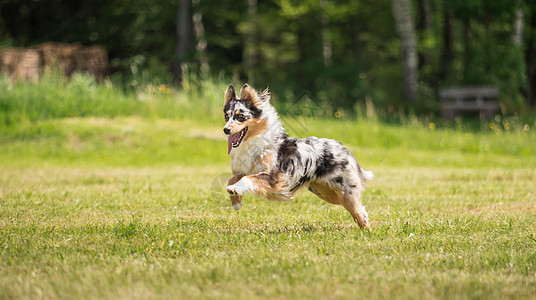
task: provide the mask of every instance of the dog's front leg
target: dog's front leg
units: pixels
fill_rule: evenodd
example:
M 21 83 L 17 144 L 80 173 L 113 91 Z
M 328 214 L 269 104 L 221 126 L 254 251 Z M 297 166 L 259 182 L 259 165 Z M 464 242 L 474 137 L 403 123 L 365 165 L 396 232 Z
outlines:
M 231 180 L 236 177 L 232 177 L 229 181 L 229 185 L 226 188 L 227 192 L 231 195 L 243 195 L 246 193 L 251 193 L 255 192 L 256 188 L 254 184 L 250 178 L 249 177 L 251 176 L 244 176 L 236 180 L 234 184 L 233 182 L 231 185 Z
M 284 188 L 289 184 L 285 183 L 283 176 L 278 176 L 278 174 L 270 174 L 266 172 L 262 172 L 257 174 L 244 176 L 234 184 L 227 186 L 227 192 L 231 195 L 243 195 L 246 193 L 253 193 L 257 195 L 266 197 L 271 200 L 280 201 L 288 201 L 293 199 L 292 192 Z
M 232 195 L 236 194 L 239 195 L 243 195 L 246 193 L 254 193 L 260 195 L 266 196 L 268 194 L 273 192 L 277 184 L 277 180 L 273 178 L 270 174 L 263 172 L 253 175 L 249 175 L 241 177 L 237 182 L 231 185 L 227 186 L 227 192 Z
M 228 183 L 227 192 L 229 193 L 232 205 L 235 210 L 240 210 L 242 206 L 242 195 L 234 192 L 229 191 L 229 186 L 231 186 L 238 182 L 244 175 L 234 175 L 229 179 Z

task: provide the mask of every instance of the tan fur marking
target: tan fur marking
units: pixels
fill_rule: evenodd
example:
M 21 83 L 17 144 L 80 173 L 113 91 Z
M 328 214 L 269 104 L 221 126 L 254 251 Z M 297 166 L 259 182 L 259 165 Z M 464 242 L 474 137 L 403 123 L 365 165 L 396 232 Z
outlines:
M 248 177 L 256 187 L 256 193 L 264 196 L 274 190 L 266 180 L 259 179 L 255 176 L 248 176 Z
M 362 205 L 359 197 L 354 196 L 350 195 L 345 195 L 342 203 L 343 205 L 360 227 L 365 228 L 370 228 L 368 223 L 367 221 L 365 208 Z
M 267 130 L 268 126 L 267 121 L 263 119 L 255 119 L 253 118 L 248 120 L 243 123 L 246 126 L 248 126 L 248 130 L 245 137 L 244 136 L 244 141 L 248 140 L 250 138 L 260 134 Z
M 246 126 L 245 123 L 241 123 L 234 121 L 232 121 L 229 125 L 231 129 L 231 135 L 235 134 L 241 131 Z M 249 132 L 249 127 L 248 130 Z M 244 139 L 245 141 L 245 138 Z
M 252 165 L 250 171 L 252 173 L 265 172 L 269 172 L 272 159 L 272 155 L 271 154 L 267 154 L 267 155 L 261 158 L 257 158 Z M 259 169 L 258 166 L 262 166 L 262 169 Z
M 248 84 L 245 84 L 242 88 L 240 92 L 240 96 L 243 100 L 251 102 L 256 106 L 260 106 L 261 102 L 258 95 L 255 91 L 255 90 L 251 88 Z M 269 94 L 266 90 L 263 94 Z
M 228 185 L 232 185 L 239 181 L 244 175 L 233 174 L 235 175 L 231 177 L 228 181 Z
M 260 195 L 266 197 L 270 200 L 275 201 L 288 201 L 292 199 L 292 194 L 285 192 L 285 185 L 288 184 L 283 173 L 278 173 L 277 178 L 274 182 L 274 186 L 271 186 L 269 181 L 267 179 L 268 173 L 265 172 L 247 176 L 256 187 L 255 194 Z
M 343 202 L 343 198 L 342 191 L 336 190 L 324 185 L 317 183 L 312 183 L 310 186 L 310 190 L 322 199 L 326 201 L 327 202 L 334 204 L 342 204 Z
M 247 84 L 244 84 L 240 91 L 240 98 L 244 100 L 253 101 L 256 96 L 256 94 L 254 90 Z
M 234 194 L 232 194 L 231 196 L 230 194 L 231 202 L 234 206 L 235 203 L 242 203 L 242 195 Z M 235 173 L 235 175 L 231 177 L 228 181 L 228 185 L 232 185 L 239 181 L 244 175 L 236 175 Z
M 266 170 L 270 170 L 270 166 L 273 158 L 272 159 L 272 154 L 266 154 L 268 155 L 264 156 L 261 162 L 261 163 L 264 167 Z

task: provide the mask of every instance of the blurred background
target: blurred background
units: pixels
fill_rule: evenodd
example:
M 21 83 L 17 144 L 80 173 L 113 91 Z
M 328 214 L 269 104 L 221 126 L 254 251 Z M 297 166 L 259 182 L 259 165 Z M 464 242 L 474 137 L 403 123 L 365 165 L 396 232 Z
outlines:
M 35 80 L 42 76 L 44 68 L 59 61 L 63 63 L 62 72 L 68 76 L 77 71 L 92 73 L 101 82 L 107 82 L 126 91 L 154 90 L 164 94 L 178 92 L 186 88 L 207 88 L 202 85 L 212 80 L 240 85 L 246 81 L 258 89 L 269 87 L 282 110 L 305 93 L 334 111 L 351 112 L 368 102 L 385 112 L 410 112 L 432 115 L 439 115 L 439 90 L 446 87 L 484 85 L 498 87 L 500 110 L 503 114 L 530 114 L 536 105 L 536 2 L 518 0 L 400 0 L 386 1 L 364 0 L 265 0 L 152 0 L 146 1 L 124 0 L 1 0 L 0 5 L 0 70 L 15 80 Z

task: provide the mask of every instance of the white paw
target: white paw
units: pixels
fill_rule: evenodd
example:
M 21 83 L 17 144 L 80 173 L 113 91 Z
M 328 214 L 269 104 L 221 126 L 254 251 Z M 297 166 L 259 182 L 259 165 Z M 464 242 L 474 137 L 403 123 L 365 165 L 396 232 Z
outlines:
M 241 190 L 234 185 L 230 185 L 226 187 L 226 190 L 229 194 L 234 195 L 234 194 L 243 195 L 243 191 L 242 193 L 240 192 Z
M 229 194 L 234 194 L 243 195 L 248 192 L 253 192 L 255 188 L 251 180 L 245 177 L 244 177 L 236 183 L 232 185 L 227 186 L 226 189 Z
M 244 195 L 247 191 L 247 189 L 245 187 L 235 184 L 226 187 L 227 192 L 232 195 L 236 194 L 239 195 Z

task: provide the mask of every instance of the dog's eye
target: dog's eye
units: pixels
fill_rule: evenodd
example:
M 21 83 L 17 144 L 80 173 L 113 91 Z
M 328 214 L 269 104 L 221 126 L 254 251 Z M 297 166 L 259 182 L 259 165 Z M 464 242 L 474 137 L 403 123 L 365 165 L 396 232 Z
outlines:
M 226 114 L 225 114 L 224 118 L 225 116 L 225 118 L 226 123 L 229 119 L 229 116 L 230 115 Z
M 236 121 L 237 120 L 241 122 L 245 121 L 245 118 L 243 114 L 235 114 Z

